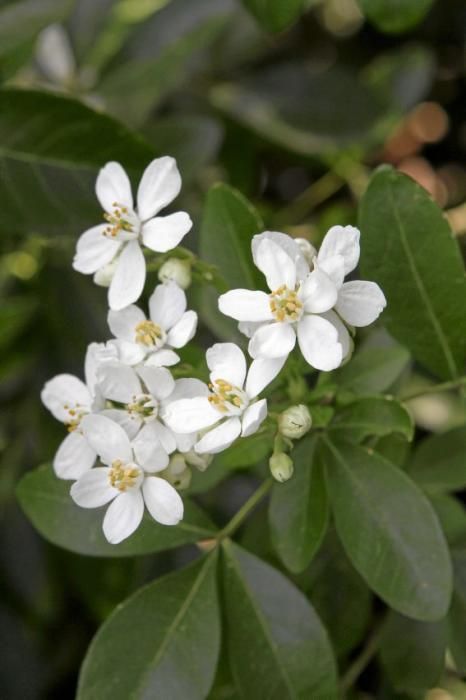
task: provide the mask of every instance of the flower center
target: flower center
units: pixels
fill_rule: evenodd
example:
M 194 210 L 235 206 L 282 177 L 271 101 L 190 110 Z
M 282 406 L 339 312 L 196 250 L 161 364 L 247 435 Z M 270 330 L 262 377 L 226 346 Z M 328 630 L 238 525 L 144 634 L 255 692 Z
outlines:
M 135 342 L 149 347 L 154 346 L 158 348 L 162 347 L 166 340 L 166 332 L 157 324 L 150 320 L 146 320 L 139 323 L 135 326 Z
M 290 289 L 284 285 L 273 291 L 269 296 L 269 303 L 271 311 L 277 321 L 291 323 L 298 321 L 301 317 L 303 312 L 303 304 L 299 299 L 296 291 Z
M 64 408 L 67 412 L 70 418 L 64 422 L 66 426 L 68 431 L 71 432 L 75 431 L 79 426 L 82 419 L 85 415 L 89 413 L 89 409 L 77 404 L 71 406 L 65 403 Z
M 133 464 L 126 464 L 121 460 L 114 460 L 109 470 L 109 481 L 111 486 L 123 492 L 140 485 L 142 478 L 142 471 Z
M 105 236 L 112 239 L 125 240 L 130 240 L 137 237 L 139 228 L 137 216 L 125 206 L 119 204 L 115 201 L 112 205 L 113 209 L 112 213 L 104 213 L 104 218 L 108 223 L 104 231 Z
M 126 405 L 126 408 L 129 413 L 140 417 L 147 421 L 156 418 L 158 413 L 158 402 L 155 398 L 148 394 L 141 394 L 141 395 L 133 397 L 133 402 Z
M 227 415 L 238 415 L 242 413 L 249 403 L 249 399 L 244 391 L 223 379 L 219 378 L 209 385 L 213 393 L 208 398 L 209 402 L 220 412 Z

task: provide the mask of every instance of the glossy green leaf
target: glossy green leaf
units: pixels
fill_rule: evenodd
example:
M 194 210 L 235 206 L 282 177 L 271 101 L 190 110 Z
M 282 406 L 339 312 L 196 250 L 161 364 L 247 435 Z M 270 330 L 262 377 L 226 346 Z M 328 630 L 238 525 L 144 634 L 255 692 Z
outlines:
M 117 160 L 138 176 L 153 157 L 153 151 L 143 140 L 106 115 L 96 112 L 78 101 L 50 93 L 12 89 L 0 90 L 0 199 L 2 203 L 0 215 L 0 232 L 8 234 L 40 233 L 44 235 L 59 234 L 78 235 L 84 229 L 101 221 L 102 215 L 94 192 L 97 169 L 110 160 Z
M 424 190 L 407 176 L 386 166 L 379 169 L 373 177 L 361 203 L 359 222 L 362 234 L 361 269 L 364 277 L 377 282 L 385 293 L 388 303 L 381 320 L 396 339 L 410 349 L 417 360 L 439 377 L 446 378 L 456 377 L 464 365 L 466 357 L 466 318 L 464 311 L 466 300 L 466 280 L 459 248 L 441 211 Z
M 273 32 L 278 32 L 285 29 L 297 20 L 303 8 L 304 0 L 242 0 L 245 7 L 254 15 L 264 29 Z
M 335 665 L 327 634 L 309 602 L 295 586 L 274 568 L 227 540 L 224 546 L 224 587 L 227 622 L 227 638 L 231 669 L 240 696 L 246 700 L 256 700 L 260 689 L 260 696 L 269 700 L 324 698 L 337 698 Z
M 332 381 L 336 382 L 340 391 L 351 392 L 358 395 L 373 394 L 386 391 L 390 388 L 406 367 L 409 361 L 409 353 L 403 348 L 399 346 L 383 348 L 370 348 L 357 352 L 346 365 L 332 373 Z
M 90 646 L 82 667 L 77 696 L 77 700 L 118 700 L 160 698 L 164 700 L 205 700 L 214 679 L 220 644 L 220 621 L 216 585 L 216 566 L 217 556 L 215 551 L 186 568 L 172 573 L 142 588 L 120 605 L 99 630 Z
M 410 444 L 404 435 L 400 433 L 393 433 L 382 437 L 381 437 L 371 444 L 374 450 L 397 467 L 404 468 L 409 457 L 410 449 Z
M 403 691 L 419 692 L 437 686 L 443 672 L 447 640 L 447 633 L 445 619 L 437 622 L 420 622 L 395 613 L 391 612 L 384 625 L 380 648 L 382 662 L 394 688 Z
M 449 606 L 452 586 L 451 564 L 446 542 L 433 509 L 424 495 L 406 475 L 374 452 L 348 443 L 337 444 L 326 441 L 324 455 L 330 498 L 338 534 L 353 564 L 372 589 L 396 611 L 419 620 L 434 621 L 444 616 Z
M 444 433 L 430 436 L 421 442 L 414 453 L 408 469 L 410 476 L 423 488 L 430 492 L 454 491 L 466 488 L 466 426 L 460 426 Z
M 460 500 L 451 495 L 439 493 L 429 495 L 429 499 L 436 513 L 447 541 L 451 545 L 459 545 L 466 546 L 466 508 Z
M 451 650 L 456 664 L 459 670 L 462 674 L 466 674 L 466 549 L 463 549 L 453 552 L 454 578 L 454 589 L 451 607 L 448 616 L 449 642 L 449 647 Z
M 315 434 L 300 441 L 291 454 L 294 465 L 294 474 L 290 480 L 282 484 L 276 483 L 273 488 L 269 508 L 269 519 L 272 542 L 283 563 L 293 572 L 300 572 L 308 565 L 319 546 L 325 533 L 328 521 L 328 502 L 323 470 L 316 453 L 318 439 Z
M 433 3 L 433 0 L 358 0 L 362 10 L 367 17 L 378 29 L 389 34 L 395 34 L 404 32 L 410 30 L 423 20 Z
M 18 485 L 17 494 L 22 509 L 39 532 L 48 540 L 56 545 L 77 553 L 93 556 L 131 556 L 152 553 L 194 542 L 214 536 L 215 529 L 199 508 L 185 499 L 185 515 L 183 521 L 176 527 L 163 526 L 155 522 L 146 512 L 142 524 L 132 536 L 118 545 L 110 545 L 102 533 L 102 522 L 105 508 L 93 509 L 83 509 L 74 504 L 69 494 L 70 483 L 59 479 L 55 476 L 51 467 L 44 466 L 26 474 Z
M 212 186 L 207 195 L 200 232 L 199 251 L 202 259 L 218 267 L 221 276 L 225 282 L 225 289 L 243 288 L 256 289 L 264 285 L 264 280 L 253 264 L 251 250 L 252 237 L 263 230 L 263 224 L 258 214 L 247 200 L 236 190 L 224 183 Z M 200 311 L 203 315 L 204 322 L 219 336 L 230 340 L 237 324 L 221 314 L 217 306 L 218 291 L 206 287 L 203 291 Z
M 331 433 L 353 442 L 360 442 L 369 436 L 382 436 L 394 433 L 400 433 L 408 440 L 412 440 L 414 428 L 412 418 L 403 405 L 391 398 L 363 398 L 352 403 L 341 410 L 336 414 L 328 428 Z

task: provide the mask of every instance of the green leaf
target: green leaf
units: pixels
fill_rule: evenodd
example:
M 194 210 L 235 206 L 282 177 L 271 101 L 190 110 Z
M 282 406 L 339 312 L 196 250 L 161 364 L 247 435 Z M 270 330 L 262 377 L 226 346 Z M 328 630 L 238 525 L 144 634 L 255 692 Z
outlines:
M 352 442 L 360 442 L 370 436 L 384 436 L 393 433 L 398 433 L 404 436 L 407 440 L 411 440 L 413 436 L 414 426 L 410 415 L 403 405 L 391 398 L 362 398 L 345 407 L 336 414 L 328 428 L 330 432 L 348 440 Z
M 443 213 L 424 190 L 407 176 L 384 165 L 373 177 L 361 203 L 359 220 L 362 233 L 361 269 L 364 277 L 377 282 L 382 288 L 389 302 L 381 320 L 398 341 L 407 346 L 418 361 L 439 377 L 455 378 L 463 367 L 466 356 L 466 318 L 463 312 L 466 300 L 466 279 L 459 249 Z
M 199 252 L 202 259 L 218 267 L 220 274 L 226 283 L 225 290 L 237 288 L 257 289 L 264 285 L 264 280 L 252 262 L 251 243 L 252 237 L 263 230 L 263 224 L 258 214 L 249 202 L 236 190 L 225 184 L 217 184 L 210 189 L 207 195 L 200 232 Z M 214 333 L 229 340 L 236 325 L 219 312 L 217 306 L 217 292 L 204 286 L 200 311 L 203 315 L 203 320 Z
M 448 615 L 449 647 L 452 653 L 457 667 L 461 674 L 466 674 L 466 549 L 453 552 L 454 578 L 454 589 L 451 607 Z
M 375 453 L 356 445 L 346 444 L 336 445 L 326 440 L 324 455 L 329 492 L 338 534 L 353 564 L 369 585 L 380 597 L 398 612 L 422 621 L 435 621 L 444 616 L 450 601 L 452 582 L 451 564 L 446 543 L 434 511 L 425 496 L 403 472 Z
M 227 637 L 231 669 L 240 696 L 246 700 L 256 700 L 260 688 L 260 696 L 269 700 L 324 698 L 337 698 L 335 663 L 327 635 L 310 603 L 294 585 L 280 573 L 264 562 L 227 540 L 224 544 L 224 585 L 227 622 Z
M 386 33 L 391 34 L 401 33 L 410 30 L 423 20 L 433 3 L 433 0 L 358 0 L 363 12 L 367 17 L 377 28 Z
M 404 468 L 410 452 L 410 444 L 406 438 L 406 437 L 399 433 L 394 433 L 378 438 L 375 442 L 371 444 L 372 448 L 383 457 L 398 467 Z
M 385 348 L 372 348 L 358 351 L 346 365 L 332 373 L 331 377 L 338 385 L 340 391 L 351 392 L 361 395 L 366 394 L 374 394 L 388 390 L 398 378 L 409 362 L 409 354 L 403 347 L 397 346 Z
M 117 545 L 109 544 L 103 535 L 102 524 L 104 508 L 94 509 L 83 509 L 74 504 L 69 494 L 70 483 L 57 478 L 51 467 L 43 466 L 25 475 L 20 482 L 17 489 L 17 496 L 23 510 L 37 530 L 48 540 L 56 545 L 77 553 L 92 556 L 108 556 L 112 557 L 141 555 L 161 551 L 215 536 L 215 529 L 199 508 L 185 499 L 185 513 L 183 521 L 176 527 L 163 526 L 157 523 L 146 513 L 142 523 L 134 535 Z
M 131 172 L 140 174 L 153 156 L 153 151 L 143 140 L 109 117 L 94 111 L 78 101 L 50 93 L 13 89 L 0 90 L 0 199 L 2 203 L 0 215 L 0 231 L 5 234 L 40 233 L 47 236 L 64 233 L 78 235 L 86 228 L 102 221 L 102 215 L 94 192 L 97 169 L 110 160 L 117 160 Z
M 297 20 L 303 9 L 303 0 L 286 0 L 284 3 L 283 0 L 243 0 L 243 4 L 257 19 L 263 28 L 271 32 L 279 32 L 285 29 Z
M 444 669 L 444 661 L 447 641 L 445 620 L 434 622 L 421 622 L 407 618 L 396 613 L 391 612 L 383 628 L 380 651 L 383 664 L 394 688 L 401 691 L 419 692 L 437 686 Z
M 440 523 L 445 536 L 450 545 L 466 545 L 466 508 L 458 499 L 450 495 L 444 494 L 433 494 L 428 497 L 435 511 Z
M 216 585 L 216 568 L 217 554 L 214 552 L 190 566 L 161 578 L 141 589 L 119 606 L 99 630 L 88 651 L 81 670 L 77 700 L 121 700 L 150 698 L 168 700 L 205 700 L 214 679 L 220 644 L 220 621 Z
M 316 454 L 317 436 L 313 435 L 300 441 L 291 454 L 294 464 L 294 474 L 290 480 L 282 484 L 274 484 L 269 507 L 269 520 L 273 545 L 286 567 L 293 572 L 303 571 L 309 563 L 320 545 L 328 525 L 328 502 L 322 466 Z
M 466 426 L 460 426 L 442 434 L 430 436 L 421 442 L 414 454 L 408 469 L 409 476 L 428 492 L 439 492 L 460 490 L 466 487 Z

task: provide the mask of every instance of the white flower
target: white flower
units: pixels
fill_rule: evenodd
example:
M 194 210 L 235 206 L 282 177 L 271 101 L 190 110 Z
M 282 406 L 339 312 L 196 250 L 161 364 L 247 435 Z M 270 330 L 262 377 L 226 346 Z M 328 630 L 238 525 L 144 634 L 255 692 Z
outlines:
M 158 275 L 159 280 L 162 282 L 174 281 L 183 289 L 187 289 L 190 285 L 192 280 L 191 271 L 191 265 L 189 261 L 176 258 L 170 258 L 162 264 L 159 270 Z
M 239 289 L 228 292 L 219 297 L 219 308 L 225 314 L 240 321 L 239 329 L 250 337 L 249 352 L 253 358 L 267 358 L 286 357 L 293 350 L 297 338 L 302 353 L 309 364 L 319 370 L 328 371 L 337 368 L 350 351 L 351 345 L 348 332 L 340 317 L 353 325 L 366 325 L 376 319 L 386 303 L 380 288 L 373 282 L 350 282 L 343 285 L 344 275 L 355 267 L 359 258 L 359 243 L 352 227 L 333 227 L 326 236 L 312 273 L 299 246 L 287 235 L 275 232 L 266 232 L 253 238 L 252 247 L 254 262 L 264 274 L 271 293 Z
M 208 349 L 206 355 L 207 364 L 210 370 L 211 392 L 204 384 L 204 395 L 171 402 L 163 412 L 163 418 L 168 426 L 177 433 L 191 433 L 199 431 L 206 431 L 193 448 L 199 453 L 217 453 L 229 447 L 240 434 L 245 438 L 257 431 L 267 414 L 267 403 L 265 399 L 256 401 L 256 397 L 277 375 L 284 363 L 284 358 L 254 361 L 247 372 L 246 362 L 243 352 L 234 343 L 219 343 Z
M 119 311 L 109 310 L 108 321 L 110 329 L 114 335 L 123 360 L 128 364 L 137 364 L 145 359 L 148 364 L 155 366 L 170 366 L 177 363 L 180 358 L 171 348 L 180 348 L 186 345 L 194 336 L 197 326 L 197 314 L 193 310 L 186 311 L 187 304 L 185 292 L 174 282 L 168 282 L 157 286 L 149 300 L 149 320 L 137 306 L 131 305 Z
M 189 451 L 197 440 L 196 433 L 177 435 L 163 424 L 160 418 L 170 402 L 183 398 L 202 395 L 206 389 L 204 383 L 195 379 L 180 379 L 175 381 L 167 368 L 141 366 L 136 369 L 117 362 L 108 362 L 99 366 L 97 374 L 99 391 L 105 399 L 116 405 L 112 408 L 105 408 L 102 413 L 122 426 L 133 441 L 133 448 L 139 463 L 145 468 L 152 464 L 158 464 L 158 470 L 166 469 L 169 461 L 169 455 L 176 450 Z
M 103 415 L 90 415 L 83 418 L 81 427 L 86 440 L 101 460 L 104 465 L 86 471 L 73 485 L 70 492 L 73 499 L 79 506 L 86 508 L 96 508 L 110 503 L 103 520 L 104 535 L 110 543 L 117 544 L 132 534 L 140 524 L 144 514 L 144 503 L 153 518 L 158 522 L 165 525 L 176 525 L 183 518 L 183 503 L 177 491 L 165 480 L 150 473 L 159 470 L 157 463 L 143 467 L 139 464 L 127 435 L 121 427 Z
M 146 265 L 140 243 L 157 252 L 165 252 L 177 246 L 193 225 L 189 216 L 186 212 L 177 212 L 164 217 L 156 215 L 178 195 L 181 187 L 181 178 L 174 158 L 166 156 L 152 161 L 144 171 L 137 192 L 137 207 L 135 208 L 129 179 L 123 167 L 118 162 L 109 162 L 100 170 L 96 183 L 96 193 L 108 223 L 95 226 L 83 233 L 78 241 L 73 265 L 74 269 L 85 274 L 96 274 L 114 260 L 118 261 L 111 279 L 108 296 L 110 308 L 119 310 L 136 301 L 142 293 L 146 274 Z M 97 275 L 97 281 L 102 282 L 102 275 Z

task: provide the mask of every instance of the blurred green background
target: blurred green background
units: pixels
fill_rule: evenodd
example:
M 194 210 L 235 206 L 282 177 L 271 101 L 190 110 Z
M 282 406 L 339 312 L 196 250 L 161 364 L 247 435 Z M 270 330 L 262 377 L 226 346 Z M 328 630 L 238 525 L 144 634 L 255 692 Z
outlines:
M 463 245 L 466 231 L 466 106 L 463 69 L 466 8 L 464 0 L 437 0 L 418 23 L 382 27 L 365 19 L 356 0 L 306 0 L 300 20 L 284 31 L 270 32 L 237 0 L 24 0 L 16 2 L 0 0 L 0 76 L 3 86 L 52 91 L 69 95 L 137 130 L 157 154 L 175 155 L 185 184 L 175 206 L 189 210 L 196 225 L 187 245 L 195 247 L 205 193 L 213 182 L 224 181 L 236 187 L 258 207 L 268 227 L 319 241 L 329 226 L 356 222 L 357 204 L 374 166 L 389 161 L 421 183 L 445 210 L 455 234 Z M 93 192 L 96 171 L 90 168 L 84 188 L 74 191 L 41 164 L 34 180 L 32 162 L 15 183 L 8 157 L 8 118 L 2 115 L 0 100 L 0 227 L 1 231 L 0 390 L 2 405 L 0 424 L 0 539 L 0 695 L 1 699 L 72 698 L 82 657 L 95 630 L 115 605 L 147 579 L 191 559 L 190 548 L 136 561 L 86 559 L 47 545 L 28 523 L 15 502 L 15 486 L 22 473 L 51 459 L 64 431 L 40 404 L 39 393 L 45 380 L 62 371 L 80 375 L 87 343 L 108 339 L 105 292 L 70 267 L 81 222 L 98 222 L 100 216 Z M 456 406 L 445 397 L 414 406 L 418 427 L 435 431 L 455 423 Z M 248 476 L 238 474 L 216 488 L 208 503 L 225 518 L 234 511 L 248 490 Z M 39 175 L 51 182 L 58 209 L 66 206 L 52 231 L 41 222 L 43 203 L 37 193 Z M 243 537 L 254 537 L 254 548 L 268 551 L 257 526 Z

